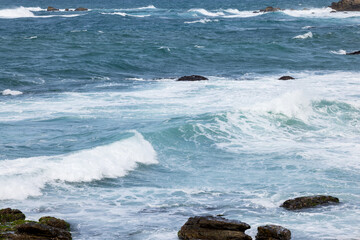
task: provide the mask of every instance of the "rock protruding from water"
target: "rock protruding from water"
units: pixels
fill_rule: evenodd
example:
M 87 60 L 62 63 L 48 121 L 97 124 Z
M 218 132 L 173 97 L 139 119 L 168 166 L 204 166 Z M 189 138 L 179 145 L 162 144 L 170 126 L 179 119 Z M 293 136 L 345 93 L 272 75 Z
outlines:
M 360 51 L 356 51 L 354 52 L 346 53 L 346 55 L 360 55 Z
M 290 76 L 283 76 L 278 79 L 279 80 L 291 80 L 296 79 Z
M 258 232 L 256 236 L 256 240 L 290 240 L 291 238 L 291 231 L 281 226 L 275 225 L 266 225 L 264 226 L 259 226 L 258 228 Z
M 76 11 L 88 11 L 88 9 L 87 8 L 79 7 L 74 10 Z
M 49 6 L 48 5 L 47 11 L 59 11 L 59 9 Z
M 25 237 L 29 237 L 31 240 L 31 237 L 43 237 L 46 239 L 51 239 L 72 240 L 70 232 L 62 229 L 49 226 L 48 225 L 34 222 L 29 222 L 27 223 L 21 224 L 15 227 L 17 235 L 18 234 L 24 236 L 23 240 L 24 239 L 28 239 Z
M 176 81 L 197 81 L 208 80 L 208 78 L 198 75 L 193 75 L 189 76 L 185 76 L 181 77 Z
M 317 206 L 330 204 L 339 203 L 339 199 L 335 197 L 319 195 L 320 196 L 311 196 L 299 197 L 294 199 L 286 200 L 281 206 L 288 210 L 296 210 L 300 209 L 316 207 Z
M 7 208 L 5 209 L 1 209 L 0 212 L 0 223 L 12 222 L 18 220 L 24 220 L 25 218 L 25 216 L 20 210 L 16 209 Z
M 251 237 L 244 233 L 248 229 L 250 229 L 250 225 L 240 221 L 232 220 L 228 220 L 224 218 L 220 217 L 207 216 L 205 217 L 195 216 L 197 217 L 190 217 L 187 222 L 183 225 L 181 229 L 178 233 L 178 238 L 187 240 L 194 239 L 200 239 L 223 240 L 251 240 Z
M 342 0 L 338 2 L 333 2 L 330 7 L 335 10 L 338 11 L 360 11 L 360 0 Z
M 52 217 L 43 217 L 39 219 L 39 222 L 25 220 L 25 216 L 20 210 L 7 208 L 8 209 L 0 209 L 0 239 L 33 240 L 71 240 L 72 238 L 70 231 L 70 224 L 63 220 Z
M 265 9 L 261 9 L 260 12 L 274 12 L 282 10 L 279 8 L 275 8 L 271 6 L 267 7 Z
M 42 217 L 39 219 L 39 223 L 48 225 L 49 226 L 62 229 L 65 230 L 70 231 L 70 224 L 65 221 L 61 219 L 55 218 L 56 217 L 45 216 L 47 217 Z

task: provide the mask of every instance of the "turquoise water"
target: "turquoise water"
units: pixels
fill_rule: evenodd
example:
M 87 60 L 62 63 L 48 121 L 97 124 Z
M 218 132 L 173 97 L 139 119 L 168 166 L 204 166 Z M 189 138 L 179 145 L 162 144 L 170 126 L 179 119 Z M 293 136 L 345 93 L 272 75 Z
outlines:
M 360 146 L 359 57 L 344 54 L 359 49 L 360 13 L 330 13 L 330 1 L 176 1 L 80 1 L 75 4 L 71 1 L 4 1 L 0 2 L 0 184 L 0 207 L 20 208 L 31 220 L 46 215 L 63 218 L 71 222 L 74 239 L 177 239 L 177 232 L 189 216 L 206 214 L 221 215 L 249 223 L 253 227 L 246 232 L 254 238 L 257 226 L 271 223 L 290 228 L 294 239 L 360 239 L 360 231 L 356 223 L 360 221 Z M 278 207 L 285 199 L 312 194 L 329 194 L 340 198 L 342 204 L 298 212 L 289 212 Z M 175 82 L 176 77 L 198 73 L 209 78 L 208 82 Z M 269 5 L 281 7 L 283 11 L 263 14 L 252 12 Z M 80 6 L 90 8 L 89 12 L 64 12 L 64 8 L 75 8 Z M 296 81 L 277 81 L 281 75 L 292 75 Z M 60 8 L 61 12 L 46 12 L 48 5 Z

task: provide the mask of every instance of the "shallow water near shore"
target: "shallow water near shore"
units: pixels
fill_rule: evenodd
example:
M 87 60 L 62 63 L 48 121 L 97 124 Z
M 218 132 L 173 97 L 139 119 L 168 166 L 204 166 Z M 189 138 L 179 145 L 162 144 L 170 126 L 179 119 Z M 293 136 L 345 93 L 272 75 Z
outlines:
M 71 223 L 73 239 L 177 239 L 177 232 L 190 216 L 222 214 L 226 218 L 244 221 L 253 227 L 246 232 L 254 238 L 257 226 L 267 224 L 278 224 L 290 229 L 294 240 L 321 239 L 359 239 L 360 231 L 355 223 L 360 221 L 360 78 L 359 57 L 344 54 L 358 49 L 360 13 L 331 13 L 330 1 L 233 1 L 120 1 L 80 1 L 75 4 L 71 1 L 4 1 L 0 3 L 0 173 L 0 207 L 20 208 L 30 220 L 49 215 L 65 219 Z M 316 194 L 331 195 L 340 198 L 341 204 L 293 212 L 278 207 L 285 199 Z M 176 82 L 175 78 L 191 74 L 202 74 L 210 81 L 192 82 Z M 269 5 L 286 10 L 273 13 L 252 13 Z M 74 9 L 79 6 L 90 8 L 87 12 L 66 12 L 65 8 Z M 281 75 L 292 75 L 296 80 L 277 81 Z M 47 5 L 60 8 L 60 12 L 46 12 Z

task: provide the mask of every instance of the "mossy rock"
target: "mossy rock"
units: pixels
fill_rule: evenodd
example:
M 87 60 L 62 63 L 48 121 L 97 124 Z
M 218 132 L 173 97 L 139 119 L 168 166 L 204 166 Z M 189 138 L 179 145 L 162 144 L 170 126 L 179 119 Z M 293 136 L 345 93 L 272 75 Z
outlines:
M 39 220 L 40 223 L 57 228 L 63 229 L 69 231 L 70 231 L 70 224 L 65 221 L 61 219 L 60 219 L 53 217 L 47 216 L 45 217 L 41 217 Z
M 20 210 L 16 209 L 7 208 L 5 209 L 1 209 L 0 212 L 0 223 L 12 222 L 18 220 L 25 220 L 25 216 Z

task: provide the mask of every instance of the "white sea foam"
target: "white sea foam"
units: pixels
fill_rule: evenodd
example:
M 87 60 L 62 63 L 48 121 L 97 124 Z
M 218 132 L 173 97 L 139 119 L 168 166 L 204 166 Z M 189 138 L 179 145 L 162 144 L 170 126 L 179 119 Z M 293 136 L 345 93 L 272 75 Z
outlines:
M 10 9 L 4 9 L 0 10 L 0 18 L 5 18 L 9 19 L 18 18 L 22 18 L 35 17 L 35 15 L 30 10 L 26 8 L 21 6 L 21 7 Z
M 346 55 L 347 54 L 346 50 L 341 49 L 337 51 L 330 51 L 330 53 L 340 55 Z
M 130 14 L 123 12 L 116 12 L 114 13 L 103 13 L 101 14 L 108 15 L 117 15 L 125 17 L 127 16 L 132 17 L 140 17 L 138 18 L 148 17 L 152 15 L 138 15 Z
M 306 33 L 301 35 L 298 35 L 292 38 L 295 39 L 303 39 L 312 38 L 313 37 L 313 33 L 311 32 Z
M 345 18 L 356 17 L 360 17 L 360 13 L 355 11 L 351 12 L 331 12 L 334 10 L 332 9 L 328 7 L 329 8 L 316 8 L 301 10 L 284 10 L 282 11 L 283 13 L 293 17 L 310 18 Z
M 37 39 L 37 36 L 30 36 L 32 37 L 27 37 L 24 39 L 30 39 L 28 40 L 33 39 Z
M 225 15 L 224 18 L 246 18 L 258 16 L 264 14 L 265 14 L 265 12 L 251 11 L 240 11 L 237 9 L 228 9 L 224 12 L 231 14 L 229 15 Z
M 7 89 L 2 91 L 2 95 L 10 95 L 14 96 L 24 94 L 20 91 Z
M 209 22 L 213 22 L 213 20 L 212 20 L 206 18 L 202 19 L 193 21 L 187 21 L 183 23 L 189 24 L 200 23 L 204 24 Z M 214 21 L 219 21 L 216 19 L 215 19 Z
M 2 186 L 0 189 L 0 199 L 23 199 L 32 196 L 37 196 L 41 195 L 41 190 L 45 185 L 54 182 L 88 182 L 105 178 L 112 178 L 123 177 L 130 171 L 135 169 L 139 163 L 146 164 L 157 164 L 157 155 L 151 144 L 143 138 L 140 133 L 134 131 L 134 136 L 111 144 L 90 149 L 82 150 L 75 153 L 53 156 L 47 156 L 27 158 L 22 158 L 11 160 L 4 160 L 0 161 L 0 182 Z
M 214 17 L 222 16 L 226 15 L 224 13 L 220 11 L 216 12 L 211 12 L 205 9 L 201 8 L 197 8 L 195 9 L 191 9 L 187 11 L 189 12 L 193 12 L 198 13 L 205 16 Z
M 26 18 L 41 18 L 60 17 L 76 17 L 81 15 L 79 14 L 74 14 L 68 15 L 69 14 L 49 15 L 40 15 L 42 16 L 34 15 L 34 13 L 32 12 L 43 11 L 43 9 L 36 7 L 31 7 L 27 8 L 20 6 L 22 7 L 8 9 L 4 9 L 0 10 L 0 18 L 7 19 Z
M 149 9 L 155 9 L 157 8 L 153 5 L 149 5 L 145 7 L 136 8 L 140 10 Z

